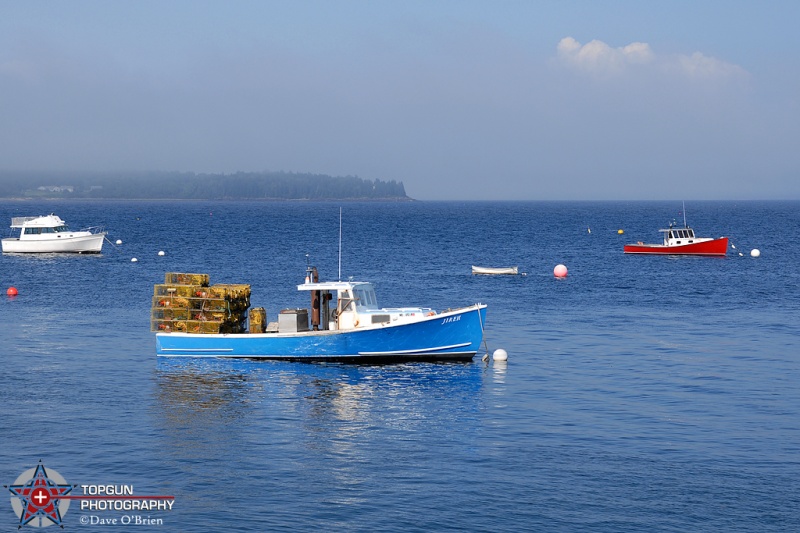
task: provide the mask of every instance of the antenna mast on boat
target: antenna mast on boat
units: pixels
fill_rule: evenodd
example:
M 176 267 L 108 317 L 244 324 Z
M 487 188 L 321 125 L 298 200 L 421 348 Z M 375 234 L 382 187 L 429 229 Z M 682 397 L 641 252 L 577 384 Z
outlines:
M 338 281 L 341 281 L 341 261 L 342 239 L 342 209 L 340 206 L 339 221 L 339 250 Z
M 682 200 L 683 209 L 684 227 L 688 227 L 687 224 L 686 219 L 685 204 L 685 200 Z

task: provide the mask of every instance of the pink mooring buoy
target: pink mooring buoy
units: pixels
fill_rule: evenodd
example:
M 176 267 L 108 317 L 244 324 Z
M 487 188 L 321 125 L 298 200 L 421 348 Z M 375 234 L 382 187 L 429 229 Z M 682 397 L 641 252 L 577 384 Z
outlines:
M 567 276 L 568 271 L 566 267 L 562 264 L 558 264 L 554 269 L 554 276 L 558 278 L 563 278 Z

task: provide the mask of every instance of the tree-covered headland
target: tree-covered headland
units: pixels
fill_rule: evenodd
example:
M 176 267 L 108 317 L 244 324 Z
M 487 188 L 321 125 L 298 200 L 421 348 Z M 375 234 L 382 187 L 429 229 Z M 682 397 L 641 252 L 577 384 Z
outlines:
M 327 175 L 284 172 L 240 172 L 229 174 L 204 174 L 181 172 L 98 173 L 14 172 L 0 172 L 0 197 L 11 198 L 141 199 L 203 199 L 328 200 L 350 199 L 355 200 L 409 200 L 402 182 L 363 179 L 355 176 L 340 177 Z

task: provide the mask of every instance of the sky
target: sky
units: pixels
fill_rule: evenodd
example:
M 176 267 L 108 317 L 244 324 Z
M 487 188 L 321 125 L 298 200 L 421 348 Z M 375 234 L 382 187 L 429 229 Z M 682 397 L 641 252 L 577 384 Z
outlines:
M 201 0 L 0 1 L 0 171 L 174 171 L 207 173 L 281 171 L 402 181 L 409 196 L 421 200 L 737 200 L 800 199 L 800 2 L 719 0 L 586 1 L 442 0 L 209 1 Z

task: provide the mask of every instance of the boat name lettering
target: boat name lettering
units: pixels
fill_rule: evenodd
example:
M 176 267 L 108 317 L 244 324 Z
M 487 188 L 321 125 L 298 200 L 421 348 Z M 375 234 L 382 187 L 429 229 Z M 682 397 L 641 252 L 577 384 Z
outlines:
M 443 319 L 442 324 L 458 321 L 461 319 L 461 315 L 457 315 L 457 316 L 448 317 Z

